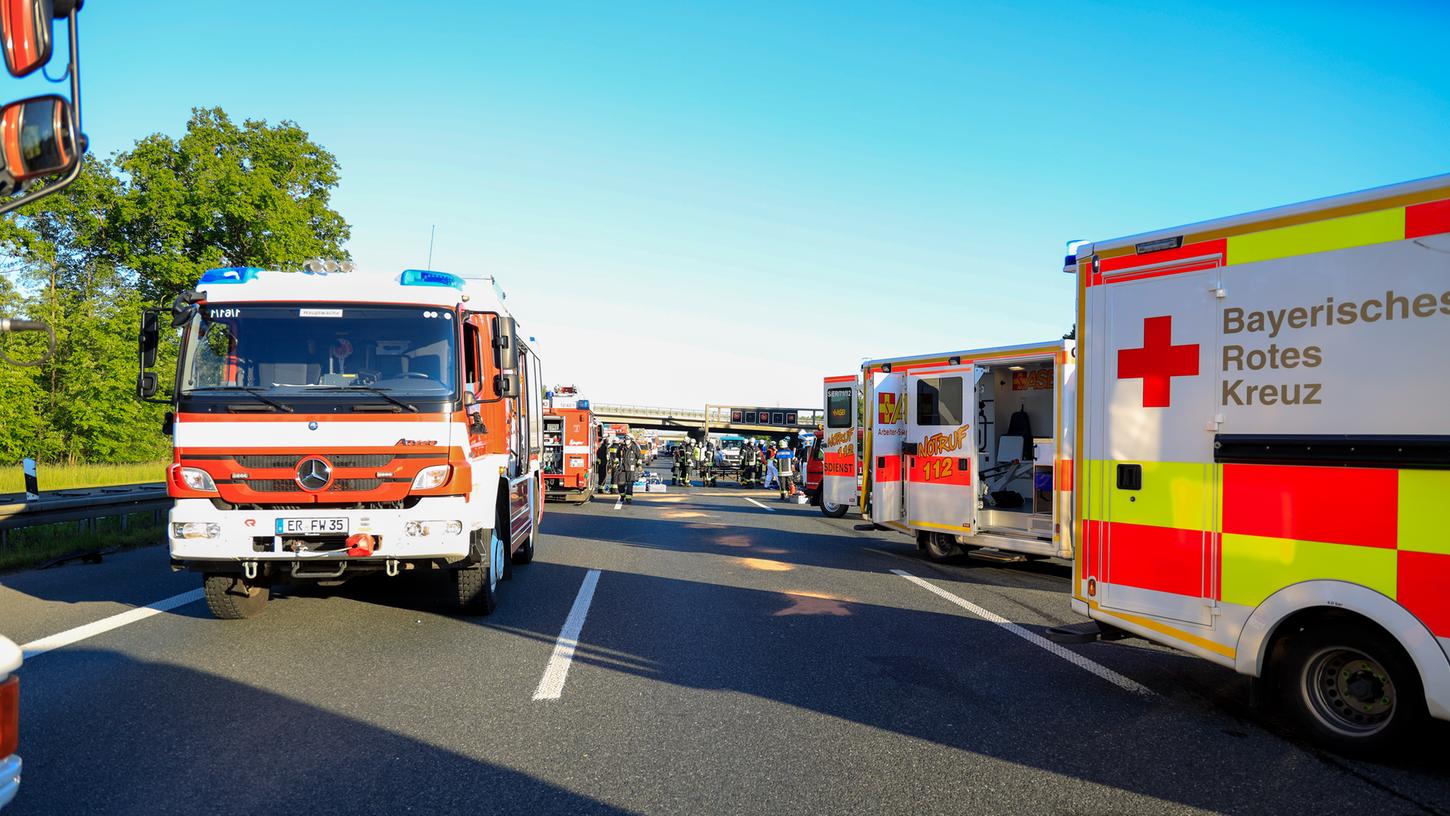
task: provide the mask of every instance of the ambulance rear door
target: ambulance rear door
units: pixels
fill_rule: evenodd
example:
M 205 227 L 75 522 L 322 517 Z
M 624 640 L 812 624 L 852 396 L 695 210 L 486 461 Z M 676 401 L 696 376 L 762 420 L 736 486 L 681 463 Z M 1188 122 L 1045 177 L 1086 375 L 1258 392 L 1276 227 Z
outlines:
M 879 523 L 901 520 L 903 513 L 902 471 L 902 444 L 906 433 L 905 374 L 876 372 L 871 375 L 875 382 L 874 389 L 875 405 L 867 407 L 875 410 L 871 431 L 870 498 L 870 519 Z
M 973 479 L 974 442 L 969 421 L 975 390 L 974 366 L 966 365 L 914 373 L 907 376 L 907 420 L 904 453 L 906 519 L 909 526 L 927 531 L 960 534 L 970 533 L 975 525 L 976 503 Z
M 856 456 L 858 401 L 859 397 L 857 379 L 853 374 L 824 378 L 824 403 L 826 411 L 824 437 L 821 441 L 823 457 L 823 479 L 821 499 L 824 503 L 850 506 L 856 502 L 858 493 Z

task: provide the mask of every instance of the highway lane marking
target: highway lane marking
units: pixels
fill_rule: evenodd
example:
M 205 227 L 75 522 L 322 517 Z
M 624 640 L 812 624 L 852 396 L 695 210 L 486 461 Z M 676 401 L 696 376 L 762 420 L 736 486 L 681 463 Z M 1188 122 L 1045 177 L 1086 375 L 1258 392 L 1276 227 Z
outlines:
M 601 571 L 597 569 L 590 569 L 586 575 L 561 631 L 548 664 L 532 699 L 536 701 L 560 699 L 578 641 Z
M 1131 679 L 1062 646 L 1046 639 L 988 610 L 936 586 L 921 578 L 899 569 L 892 569 L 891 572 L 904 578 L 981 618 L 998 625 L 1015 635 L 1078 667 L 1133 693 L 1150 697 L 1156 696 L 1153 691 Z
M 617 500 L 615 505 L 613 509 L 616 510 L 621 510 L 623 505 L 623 496 L 621 495 Z
M 747 501 L 757 506 L 770 512 L 776 512 L 775 509 L 761 503 L 752 498 L 748 497 L 744 497 L 746 501 Z
M 200 600 L 204 597 L 203 590 L 199 588 L 145 606 L 136 608 L 24 644 L 22 648 L 24 659 L 29 660 L 34 657 L 153 616 Z

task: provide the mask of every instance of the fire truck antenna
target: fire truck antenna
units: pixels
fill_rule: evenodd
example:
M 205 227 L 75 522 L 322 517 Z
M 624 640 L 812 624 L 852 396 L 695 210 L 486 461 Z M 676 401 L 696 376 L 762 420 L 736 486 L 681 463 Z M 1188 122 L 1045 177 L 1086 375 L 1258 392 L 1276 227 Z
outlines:
M 432 260 L 434 244 L 434 239 L 436 235 L 436 224 L 430 226 L 430 238 L 427 262 L 425 268 L 432 270 Z

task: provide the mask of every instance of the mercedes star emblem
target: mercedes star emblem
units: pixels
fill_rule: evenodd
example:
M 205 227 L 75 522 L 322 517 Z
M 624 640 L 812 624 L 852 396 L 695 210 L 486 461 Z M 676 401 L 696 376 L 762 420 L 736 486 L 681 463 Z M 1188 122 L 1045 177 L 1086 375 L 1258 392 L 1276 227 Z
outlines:
M 308 458 L 299 463 L 297 470 L 297 482 L 305 489 L 311 491 L 319 491 L 327 487 L 331 480 L 331 466 L 322 459 L 314 458 Z

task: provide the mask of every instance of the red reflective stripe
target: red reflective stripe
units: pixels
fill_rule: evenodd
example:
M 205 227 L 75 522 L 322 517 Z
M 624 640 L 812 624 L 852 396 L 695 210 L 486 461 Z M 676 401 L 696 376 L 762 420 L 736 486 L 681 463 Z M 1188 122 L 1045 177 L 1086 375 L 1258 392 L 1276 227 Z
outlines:
M 876 456 L 875 482 L 897 482 L 901 480 L 901 455 L 896 455 Z
M 912 483 L 971 486 L 970 459 L 953 456 L 908 456 L 908 481 Z
M 856 476 L 856 458 L 854 453 L 838 453 L 826 451 L 824 455 L 824 474 L 828 476 L 851 477 Z
M 1193 597 L 1202 597 L 1204 591 L 1205 535 L 1204 531 L 1110 522 L 1105 524 L 1107 535 L 1107 556 L 1106 575 L 1099 577 L 1106 583 L 1129 586 Z
M 1397 547 L 1398 505 L 1398 471 L 1393 469 L 1227 464 L 1223 466 L 1223 533 L 1388 548 Z
M 1405 238 L 1413 238 L 1450 232 L 1450 199 L 1406 206 L 1405 225 Z
M 1172 275 L 1213 267 L 1223 263 L 1227 248 L 1227 239 L 1215 239 L 1185 245 L 1176 250 L 1166 250 L 1140 255 L 1135 254 L 1103 259 L 1099 263 L 1098 275 L 1090 275 L 1088 286 Z M 1125 271 L 1141 267 L 1158 266 L 1179 260 L 1186 262 L 1155 269 L 1146 269 L 1136 273 Z M 1210 257 L 1217 257 L 1195 264 L 1191 259 Z
M 841 376 L 826 377 L 823 381 L 827 383 L 848 382 L 853 382 L 857 379 L 855 375 L 845 375 Z
M 1450 555 L 1407 551 L 1398 551 L 1396 600 L 1419 619 L 1438 637 L 1450 637 L 1450 594 L 1445 589 L 1450 586 Z
M 1073 460 L 1069 459 L 1056 460 L 1054 471 L 1054 482 L 1056 490 L 1065 492 L 1073 490 Z

